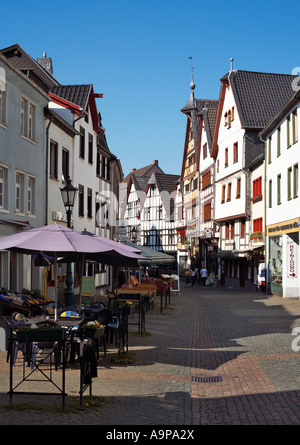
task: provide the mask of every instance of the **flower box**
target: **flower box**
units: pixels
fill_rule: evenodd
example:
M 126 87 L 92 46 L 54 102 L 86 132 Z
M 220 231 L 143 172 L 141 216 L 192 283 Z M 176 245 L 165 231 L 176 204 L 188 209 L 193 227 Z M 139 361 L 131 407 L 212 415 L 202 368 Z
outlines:
M 85 327 L 84 330 L 84 336 L 88 338 L 95 339 L 102 337 L 104 334 L 104 332 L 105 328 L 101 326 L 102 327 Z
M 124 315 L 127 316 L 129 316 L 135 312 L 136 306 L 135 304 L 131 304 L 133 305 L 128 305 L 124 306 L 122 310 Z
M 33 329 L 30 328 L 26 329 L 21 329 L 16 332 L 17 338 L 18 343 L 36 342 L 43 342 L 60 341 L 64 340 L 65 331 L 59 328 L 41 329 Z

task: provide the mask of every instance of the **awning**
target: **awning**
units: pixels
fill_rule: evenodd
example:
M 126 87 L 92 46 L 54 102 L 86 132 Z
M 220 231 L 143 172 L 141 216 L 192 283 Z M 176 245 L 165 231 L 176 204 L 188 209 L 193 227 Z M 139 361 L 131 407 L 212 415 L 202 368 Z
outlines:
M 0 218 L 0 224 L 11 224 L 18 225 L 23 227 L 32 228 L 32 225 L 27 221 L 21 221 L 9 219 L 4 218 Z
M 246 257 L 250 254 L 248 253 L 252 253 L 256 250 L 258 250 L 264 247 L 264 245 L 265 244 L 261 243 L 259 245 L 251 247 L 244 249 L 228 251 L 220 251 L 217 253 L 217 257 L 222 258 L 241 258 Z
M 124 244 L 133 248 L 139 249 L 141 251 L 141 255 L 145 258 L 141 259 L 138 259 L 138 263 L 141 265 L 151 264 L 165 264 L 163 265 L 171 264 L 175 261 L 175 257 L 171 255 L 166 254 L 163 252 L 152 249 L 146 246 L 138 245 L 128 241 L 125 241 L 121 243 Z

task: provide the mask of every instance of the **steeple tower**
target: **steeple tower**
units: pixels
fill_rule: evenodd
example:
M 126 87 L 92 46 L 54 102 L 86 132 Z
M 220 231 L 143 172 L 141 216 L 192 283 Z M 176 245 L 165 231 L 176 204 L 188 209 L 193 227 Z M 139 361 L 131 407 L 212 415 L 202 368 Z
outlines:
M 189 58 L 192 62 L 192 68 L 191 66 L 192 75 L 192 79 L 190 84 L 191 94 L 190 92 L 190 97 L 185 107 L 182 109 L 180 110 L 185 114 L 190 112 L 191 110 L 195 110 L 196 107 L 195 102 L 194 94 L 195 86 L 193 72 L 193 64 L 192 57 L 189 57 Z

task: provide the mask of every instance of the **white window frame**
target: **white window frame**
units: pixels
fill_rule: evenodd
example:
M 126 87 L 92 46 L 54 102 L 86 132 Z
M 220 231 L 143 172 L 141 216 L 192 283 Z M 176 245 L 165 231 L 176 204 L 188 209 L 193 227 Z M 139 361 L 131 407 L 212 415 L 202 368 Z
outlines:
M 21 136 L 22 136 L 32 141 L 36 141 L 36 104 L 26 97 L 22 95 L 21 100 Z
M 27 200 L 27 211 L 29 215 L 34 215 L 35 213 L 36 192 L 36 177 L 29 175 L 28 178 Z
M 17 170 L 16 172 L 15 179 L 15 212 L 18 213 L 24 213 L 24 200 L 25 180 L 25 173 Z
M 0 210 L 7 210 L 8 208 L 8 189 L 9 191 L 8 184 L 8 168 L 5 166 L 0 164 Z
M 7 95 L 7 91 L 6 86 L 5 84 L 4 89 L 1 89 L 2 86 L 0 82 L 0 124 L 6 126 L 6 111 Z

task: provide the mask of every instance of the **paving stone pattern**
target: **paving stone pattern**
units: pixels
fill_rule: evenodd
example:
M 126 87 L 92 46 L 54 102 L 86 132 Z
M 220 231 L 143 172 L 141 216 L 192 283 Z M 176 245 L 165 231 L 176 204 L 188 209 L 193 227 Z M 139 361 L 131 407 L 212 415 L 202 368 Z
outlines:
M 93 409 L 89 406 L 79 412 L 79 369 L 76 363 L 66 370 L 66 411 L 61 412 L 61 398 L 57 396 L 16 394 L 13 398 L 13 408 L 8 410 L 9 367 L 6 361 L 6 352 L 0 352 L 0 425 L 46 424 L 65 425 L 182 425 L 300 425 L 300 353 L 292 350 L 292 329 L 300 326 L 300 302 L 296 299 L 285 299 L 260 293 L 230 289 L 197 286 L 195 291 L 182 285 L 181 292 L 172 294 L 170 305 L 160 313 L 160 298 L 155 299 L 155 307 L 146 314 L 146 330 L 149 335 L 142 337 L 136 336 L 137 326 L 130 326 L 129 351 L 135 358 L 131 365 L 117 365 L 110 360 L 116 356 L 116 351 L 110 344 L 106 358 L 102 353 L 98 365 L 98 377 L 93 380 L 93 395 L 101 398 L 102 404 Z M 41 382 L 25 383 L 22 390 L 55 391 Z M 14 373 L 17 382 L 21 368 L 16 366 Z M 60 383 L 61 371 L 57 371 L 53 377 Z M 24 404 L 31 409 L 20 409 Z

